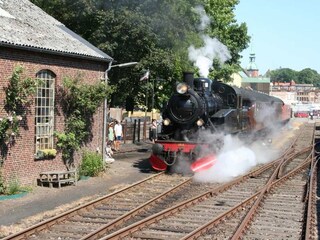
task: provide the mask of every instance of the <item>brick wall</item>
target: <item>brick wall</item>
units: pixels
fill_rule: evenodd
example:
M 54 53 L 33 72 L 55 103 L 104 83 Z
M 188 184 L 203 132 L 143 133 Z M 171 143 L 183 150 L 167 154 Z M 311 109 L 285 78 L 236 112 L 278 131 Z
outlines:
M 62 80 L 66 77 L 72 77 L 80 76 L 88 84 L 100 81 L 103 74 L 107 67 L 107 63 L 95 61 L 43 53 L 0 47 L 0 117 L 4 117 L 6 113 L 3 108 L 4 104 L 5 93 L 3 88 L 7 86 L 10 78 L 15 67 L 19 65 L 24 69 L 23 73 L 25 77 L 35 77 L 38 71 L 47 69 L 53 72 L 57 76 L 55 81 L 56 87 L 62 84 Z M 21 185 L 28 185 L 35 184 L 40 172 L 54 170 L 65 170 L 66 168 L 62 160 L 60 152 L 54 159 L 46 160 L 37 160 L 34 158 L 35 144 L 35 134 L 34 105 L 29 108 L 30 112 L 27 116 L 27 120 L 20 129 L 20 136 L 16 138 L 15 144 L 10 148 L 2 168 L 3 172 L 3 176 L 6 181 L 13 179 L 18 179 Z M 101 152 L 102 147 L 103 117 L 103 108 L 101 106 L 94 117 L 92 132 L 93 137 L 91 142 L 85 147 L 95 151 L 98 147 Z M 55 130 L 59 131 L 63 131 L 64 127 L 64 120 L 62 112 L 57 105 L 57 110 L 55 113 Z M 75 154 L 75 163 L 79 166 L 80 157 L 80 153 Z

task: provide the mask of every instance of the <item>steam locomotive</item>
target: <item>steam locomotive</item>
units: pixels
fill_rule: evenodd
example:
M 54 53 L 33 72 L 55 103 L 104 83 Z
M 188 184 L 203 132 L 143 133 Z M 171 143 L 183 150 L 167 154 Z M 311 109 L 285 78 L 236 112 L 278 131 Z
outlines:
M 290 107 L 284 104 L 282 100 L 268 95 L 264 93 L 228 85 L 219 81 L 214 81 L 207 78 L 194 78 L 193 73 L 184 73 L 183 82 L 176 85 L 176 91 L 171 97 L 164 108 L 162 115 L 163 119 L 161 132 L 152 148 L 152 153 L 149 160 L 154 169 L 163 171 L 168 169 L 182 161 L 187 165 L 191 166 L 196 161 L 203 161 L 206 165 L 209 161 L 210 157 L 216 154 L 223 143 L 220 137 L 213 137 L 223 134 L 235 134 L 243 136 L 259 135 L 263 131 L 276 124 L 286 122 L 290 119 L 291 111 Z

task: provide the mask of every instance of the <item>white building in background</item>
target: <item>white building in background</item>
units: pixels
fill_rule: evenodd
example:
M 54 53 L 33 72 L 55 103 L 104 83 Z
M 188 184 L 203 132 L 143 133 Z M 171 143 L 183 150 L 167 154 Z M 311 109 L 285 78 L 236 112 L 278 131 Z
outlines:
M 277 97 L 284 101 L 285 104 L 293 105 L 299 103 L 299 102 L 297 99 L 297 91 L 296 93 L 295 88 L 293 85 L 292 80 L 291 83 L 280 83 L 282 82 L 276 83 L 270 83 L 270 95 L 276 97 Z
M 309 113 L 313 111 L 320 111 L 320 90 L 312 84 L 296 84 L 293 80 L 289 83 L 270 83 L 270 95 L 277 97 L 283 100 L 286 104 L 290 104 L 294 113 L 301 112 Z

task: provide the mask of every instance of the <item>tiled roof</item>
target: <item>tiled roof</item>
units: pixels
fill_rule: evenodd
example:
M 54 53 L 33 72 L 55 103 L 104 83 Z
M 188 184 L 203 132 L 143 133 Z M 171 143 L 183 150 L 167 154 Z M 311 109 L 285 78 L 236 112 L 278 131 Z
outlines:
M 0 46 L 14 47 L 19 48 L 29 48 L 33 50 L 59 54 L 63 54 L 80 57 L 96 59 L 102 61 L 110 61 L 112 58 L 66 27 L 61 23 L 27 0 L 0 0 Z

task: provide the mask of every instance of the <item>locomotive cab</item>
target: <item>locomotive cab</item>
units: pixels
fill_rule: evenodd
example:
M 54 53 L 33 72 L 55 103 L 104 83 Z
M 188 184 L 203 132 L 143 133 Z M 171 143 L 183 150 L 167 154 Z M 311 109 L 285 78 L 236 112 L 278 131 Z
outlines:
M 212 91 L 213 95 L 219 96 L 223 101 L 222 108 L 213 115 L 211 117 L 211 121 L 215 126 L 217 130 L 225 132 L 234 133 L 238 131 L 241 127 L 242 117 L 238 114 L 242 106 L 242 97 L 238 89 L 231 86 L 218 81 L 214 81 L 212 85 Z

